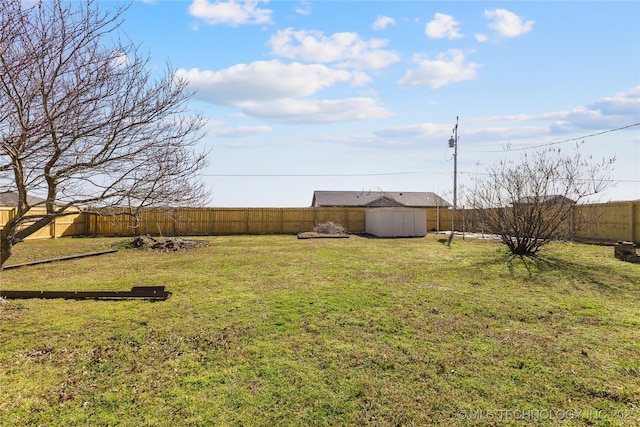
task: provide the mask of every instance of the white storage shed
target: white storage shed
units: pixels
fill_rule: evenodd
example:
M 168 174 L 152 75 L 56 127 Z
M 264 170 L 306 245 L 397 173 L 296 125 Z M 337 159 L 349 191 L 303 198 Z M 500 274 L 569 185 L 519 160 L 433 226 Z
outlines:
M 379 237 L 422 237 L 427 235 L 426 210 L 422 209 L 417 209 L 397 207 L 370 209 L 365 212 L 365 225 L 367 233 Z

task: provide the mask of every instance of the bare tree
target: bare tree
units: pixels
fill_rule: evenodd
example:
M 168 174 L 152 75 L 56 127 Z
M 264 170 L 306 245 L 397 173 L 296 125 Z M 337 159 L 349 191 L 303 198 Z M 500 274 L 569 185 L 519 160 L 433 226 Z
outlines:
M 487 174 L 478 176 L 468 194 L 468 203 L 472 209 L 473 221 L 476 227 L 496 234 L 514 256 L 535 256 L 541 247 L 553 240 L 570 239 L 589 218 L 585 216 L 574 215 L 574 205 L 606 189 L 611 183 L 609 177 L 615 158 L 597 163 L 583 157 L 578 150 L 571 154 L 564 154 L 558 149 L 546 149 L 529 155 L 525 154 L 518 162 L 504 160 L 487 170 Z
M 119 29 L 127 7 L 121 6 L 110 12 L 101 12 L 95 0 L 79 3 L 60 0 L 42 0 L 33 5 L 13 0 L 0 0 L 0 171 L 0 191 L 16 191 L 18 200 L 14 215 L 0 232 L 0 269 L 11 255 L 13 245 L 78 206 L 90 212 L 104 212 L 105 208 L 116 208 L 121 212 L 134 213 L 144 207 L 192 203 L 207 193 L 196 175 L 205 165 L 206 153 L 196 151 L 204 123 L 201 116 L 189 112 L 187 104 L 191 96 L 185 80 L 177 78 L 169 65 L 158 73 L 148 55 L 141 54 L 139 47 L 120 38 Z M 43 213 L 35 214 L 28 195 L 43 195 Z

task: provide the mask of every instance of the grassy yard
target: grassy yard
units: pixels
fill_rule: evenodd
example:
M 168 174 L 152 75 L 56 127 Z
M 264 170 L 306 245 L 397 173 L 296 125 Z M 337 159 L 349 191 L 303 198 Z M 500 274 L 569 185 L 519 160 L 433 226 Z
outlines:
M 352 426 L 511 425 L 640 426 L 640 266 L 615 260 L 612 247 L 565 244 L 551 244 L 542 261 L 527 268 L 518 260 L 510 262 L 496 242 L 456 239 L 449 248 L 438 235 L 412 239 L 369 239 L 365 238 L 298 240 L 293 236 L 248 236 L 202 237 L 212 245 L 175 254 L 125 249 L 113 254 L 4 271 L 0 278 L 0 290 L 127 290 L 134 285 L 165 285 L 174 295 L 167 302 L 125 301 L 14 300 L 0 308 L 0 426 Z M 18 245 L 12 263 L 124 246 L 124 239 L 89 238 L 30 241 Z

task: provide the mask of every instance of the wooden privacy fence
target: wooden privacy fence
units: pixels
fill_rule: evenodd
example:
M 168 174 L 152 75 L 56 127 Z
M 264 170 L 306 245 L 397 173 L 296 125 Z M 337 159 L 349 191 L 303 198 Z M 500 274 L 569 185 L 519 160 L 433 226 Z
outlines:
M 566 208 L 571 210 L 568 223 L 564 225 L 575 240 L 581 241 L 610 243 L 620 241 L 632 241 L 640 245 L 640 201 L 628 201 L 624 202 L 612 202 L 599 204 L 581 205 L 575 205 Z M 490 230 L 483 229 L 482 225 L 473 221 L 477 216 L 474 210 L 468 209 L 456 212 L 456 228 L 463 228 L 471 232 L 490 232 Z M 577 223 L 581 225 L 576 228 Z
M 365 217 L 364 210 L 355 208 L 182 208 L 150 210 L 140 214 L 137 223 L 134 218 L 124 216 L 114 217 L 93 215 L 89 220 L 86 235 L 127 235 L 136 234 L 189 235 L 246 234 L 293 234 L 303 231 L 311 231 L 316 224 L 328 221 L 338 222 L 350 231 L 362 233 L 365 229 Z
M 315 225 L 329 221 L 339 223 L 352 233 L 361 233 L 366 231 L 365 213 L 368 208 L 179 208 L 146 210 L 139 215 L 137 223 L 131 216 L 103 216 L 78 212 L 58 219 L 50 225 L 33 234 L 30 238 L 54 238 L 66 236 L 126 236 L 139 234 L 166 235 L 214 235 L 237 234 L 292 234 L 312 230 Z M 640 243 L 640 202 L 613 202 L 604 204 L 574 206 L 574 215 L 586 215 L 593 219 L 577 233 L 576 239 L 600 242 L 611 242 L 626 240 Z M 451 210 L 443 208 L 426 208 L 427 231 L 451 230 Z M 471 232 L 488 232 L 472 222 L 473 210 L 456 210 L 456 229 Z M 15 212 L 14 208 L 0 208 L 0 229 Z
M 336 208 L 185 208 L 148 210 L 139 215 L 138 223 L 131 217 L 92 216 L 87 218 L 86 235 L 120 235 L 143 234 L 184 235 L 249 234 L 294 234 L 306 231 L 312 231 L 315 225 L 330 221 L 338 223 L 352 233 L 364 233 L 366 229 L 365 219 L 368 208 Z M 449 211 L 443 208 L 427 208 L 427 230 L 445 230 L 450 228 L 451 224 Z
M 50 238 L 54 238 L 70 236 L 77 236 L 85 234 L 85 229 L 86 214 L 78 211 L 58 218 L 48 226 L 44 227 L 30 235 L 28 239 Z M 0 228 L 1 230 L 6 222 L 15 215 L 16 208 L 8 207 L 0 207 Z M 45 213 L 45 208 L 33 208 L 29 213 L 35 215 Z M 21 225 L 22 229 L 30 224 L 26 223 Z

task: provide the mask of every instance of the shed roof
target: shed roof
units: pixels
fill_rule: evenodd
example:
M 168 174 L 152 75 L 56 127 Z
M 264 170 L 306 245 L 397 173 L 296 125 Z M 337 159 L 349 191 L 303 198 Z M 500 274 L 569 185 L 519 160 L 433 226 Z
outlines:
M 400 207 L 450 207 L 451 205 L 445 200 L 433 192 L 404 192 L 370 191 L 314 191 L 312 203 L 312 207 L 391 207 L 395 206 Z

